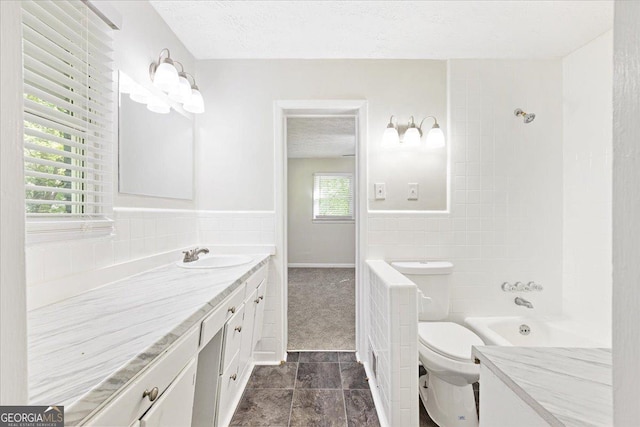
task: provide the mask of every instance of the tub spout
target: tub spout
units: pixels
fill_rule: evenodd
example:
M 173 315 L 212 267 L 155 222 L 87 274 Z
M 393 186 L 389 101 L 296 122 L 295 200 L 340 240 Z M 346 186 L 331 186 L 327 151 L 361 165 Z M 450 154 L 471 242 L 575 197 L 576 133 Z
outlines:
M 532 309 L 533 307 L 532 303 L 523 298 L 519 297 L 516 297 L 514 301 L 516 305 L 527 307 L 527 308 Z

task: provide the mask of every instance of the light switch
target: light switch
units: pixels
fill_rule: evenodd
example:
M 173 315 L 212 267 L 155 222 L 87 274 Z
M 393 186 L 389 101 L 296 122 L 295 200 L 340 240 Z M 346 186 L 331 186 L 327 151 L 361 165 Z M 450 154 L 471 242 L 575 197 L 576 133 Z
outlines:
M 374 183 L 375 200 L 385 200 L 386 198 L 386 188 L 385 183 Z
M 409 183 L 408 186 L 408 200 L 418 200 L 418 183 Z

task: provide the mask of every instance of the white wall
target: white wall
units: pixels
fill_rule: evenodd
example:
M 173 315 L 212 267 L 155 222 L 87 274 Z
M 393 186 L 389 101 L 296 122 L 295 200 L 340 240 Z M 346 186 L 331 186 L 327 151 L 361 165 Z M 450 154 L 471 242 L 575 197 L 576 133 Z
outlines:
M 544 292 L 526 294 L 534 306 L 533 313 L 560 313 L 562 285 L 562 66 L 561 60 L 450 60 L 449 65 L 450 144 L 452 152 L 452 212 L 446 215 L 380 214 L 369 212 L 368 259 L 446 259 L 454 262 L 451 314 L 452 319 L 460 320 L 469 315 L 498 315 L 531 314 L 527 309 L 513 304 L 514 294 L 501 292 L 500 285 L 504 282 L 538 282 L 545 287 Z M 512 113 L 518 107 L 537 114 L 535 121 L 526 125 Z
M 28 304 L 30 309 L 66 298 L 100 285 L 106 280 L 115 280 L 123 274 L 133 274 L 142 264 L 150 268 L 160 262 L 177 257 L 180 249 L 198 242 L 197 217 L 194 200 L 189 201 L 122 194 L 118 193 L 117 175 L 117 141 L 114 141 L 114 205 L 115 235 L 111 238 L 31 245 L 26 248 L 27 270 Z M 182 61 L 187 70 L 195 72 L 195 60 L 148 2 L 137 1 L 125 2 L 113 1 L 109 4 L 122 16 L 122 29 L 113 32 L 114 70 L 120 69 L 141 84 L 150 84 L 148 69 L 151 62 L 156 60 L 161 48 L 169 48 L 173 58 Z M 145 261 L 129 268 L 123 268 L 123 263 L 142 259 L 169 252 L 150 263 Z M 140 162 L 141 167 L 155 167 L 148 163 Z
M 613 197 L 613 366 L 614 422 L 616 426 L 636 426 L 640 417 L 640 406 L 637 401 L 640 394 L 640 364 L 637 359 L 640 352 L 640 240 L 640 150 L 640 85 L 640 25 L 640 2 L 617 0 L 615 4 L 614 45 L 614 70 Z
M 609 31 L 563 59 L 563 280 L 563 312 L 581 322 L 591 325 L 598 338 L 606 342 L 611 342 L 612 244 L 611 209 L 612 117 L 613 63 L 613 32 Z
M 0 192 L 0 334 L 0 405 L 18 405 L 27 403 L 27 375 L 26 308 L 24 242 L 24 191 L 20 185 L 24 180 L 23 163 L 22 70 L 21 11 L 19 1 L 2 1 L 0 5 L 0 63 L 1 67 L 0 91 L 2 95 L 0 111 Z
M 348 264 L 353 265 L 355 261 L 355 223 L 334 224 L 330 223 L 316 223 L 312 222 L 313 212 L 313 191 L 314 181 L 313 174 L 319 172 L 344 172 L 353 173 L 355 179 L 355 162 L 353 157 L 349 158 L 301 158 L 288 160 L 288 264 Z
M 366 99 L 369 103 L 369 194 L 373 195 L 372 182 L 387 182 L 387 201 L 370 202 L 370 207 L 377 209 L 423 209 L 443 205 L 446 174 L 444 150 L 410 155 L 405 151 L 383 151 L 380 146 L 382 136 L 390 115 L 394 114 L 405 122 L 411 114 L 421 118 L 430 115 L 437 115 L 443 129 L 447 129 L 446 112 L 446 65 L 445 61 L 415 60 L 208 60 L 198 63 L 199 86 L 204 96 L 207 112 L 197 117 L 199 149 L 196 184 L 198 208 L 208 210 L 274 210 L 274 186 L 273 101 L 300 99 Z M 420 182 L 423 189 L 428 188 L 424 173 L 425 168 L 438 168 L 441 192 L 437 194 L 429 194 L 424 190 L 418 203 L 406 201 L 408 182 Z

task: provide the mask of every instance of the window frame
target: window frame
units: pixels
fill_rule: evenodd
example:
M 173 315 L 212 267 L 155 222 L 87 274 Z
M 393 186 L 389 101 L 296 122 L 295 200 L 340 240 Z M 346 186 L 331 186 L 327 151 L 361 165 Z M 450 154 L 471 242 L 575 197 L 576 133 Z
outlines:
M 106 237 L 113 235 L 114 222 L 110 217 L 113 213 L 113 153 L 115 129 L 115 89 L 112 52 L 112 29 L 85 1 L 77 0 L 66 5 L 58 5 L 52 1 L 39 3 L 26 1 L 22 5 L 23 11 L 22 28 L 29 27 L 29 33 L 37 36 L 23 36 L 23 45 L 27 39 L 31 46 L 29 51 L 23 50 L 22 56 L 30 61 L 23 60 L 23 115 L 25 124 L 23 134 L 25 175 L 23 185 L 25 193 L 25 227 L 27 244 Z M 62 192 L 71 194 L 69 200 L 60 200 L 60 205 L 71 205 L 69 212 L 28 212 L 29 202 L 28 191 L 54 189 L 59 186 L 32 184 L 31 179 L 39 175 L 43 178 L 59 174 L 50 172 L 26 171 L 28 164 L 33 165 L 35 159 L 41 159 L 37 153 L 47 152 L 57 155 L 58 150 L 61 154 L 69 151 L 69 175 L 60 174 L 60 180 L 69 183 L 70 187 L 60 186 Z M 67 114 L 73 119 L 77 110 L 81 113 L 75 120 L 84 124 L 66 133 L 62 129 L 70 124 L 58 120 L 44 108 L 30 111 L 24 100 L 31 99 L 30 103 L 45 104 L 48 97 L 56 100 L 50 109 L 57 109 L 65 105 L 72 108 Z M 54 60 L 59 73 L 64 73 L 74 86 L 64 86 L 59 77 L 37 77 L 50 65 Z M 34 42 L 43 37 L 60 49 L 48 52 L 49 58 L 43 63 L 42 54 L 34 55 L 34 49 L 42 49 L 41 44 Z M 73 27 L 60 32 L 60 19 L 75 14 L 78 18 Z M 52 140 L 48 140 L 46 130 L 63 131 L 69 141 L 68 147 L 55 133 Z M 41 126 L 43 122 L 49 124 L 41 130 L 26 125 L 30 122 Z M 72 33 L 85 36 L 80 43 L 70 37 Z M 46 146 L 47 141 L 63 145 L 63 149 Z M 44 138 L 41 143 L 34 139 L 34 130 Z M 45 84 L 36 83 L 33 76 Z M 75 87 L 83 88 L 77 94 Z M 65 37 L 72 41 L 65 43 Z
M 313 174 L 312 197 L 312 208 L 311 217 L 312 223 L 327 224 L 351 224 L 355 223 L 355 195 L 354 186 L 355 182 L 354 177 L 354 173 L 350 172 L 317 172 Z M 316 195 L 319 190 L 316 185 L 316 177 L 322 177 L 324 176 L 331 177 L 333 176 L 348 177 L 349 181 L 351 194 L 350 203 L 350 208 L 351 216 L 316 216 L 316 211 L 317 213 L 320 197 L 316 198 Z

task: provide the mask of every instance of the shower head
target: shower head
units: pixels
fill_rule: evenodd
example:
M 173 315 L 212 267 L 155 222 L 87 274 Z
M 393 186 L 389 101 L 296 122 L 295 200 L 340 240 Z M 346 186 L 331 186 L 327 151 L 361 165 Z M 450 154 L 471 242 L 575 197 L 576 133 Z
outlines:
M 533 113 L 526 113 L 521 109 L 519 108 L 514 111 L 515 116 L 519 116 L 523 117 L 523 120 L 525 124 L 531 123 L 535 118 L 537 116 Z

